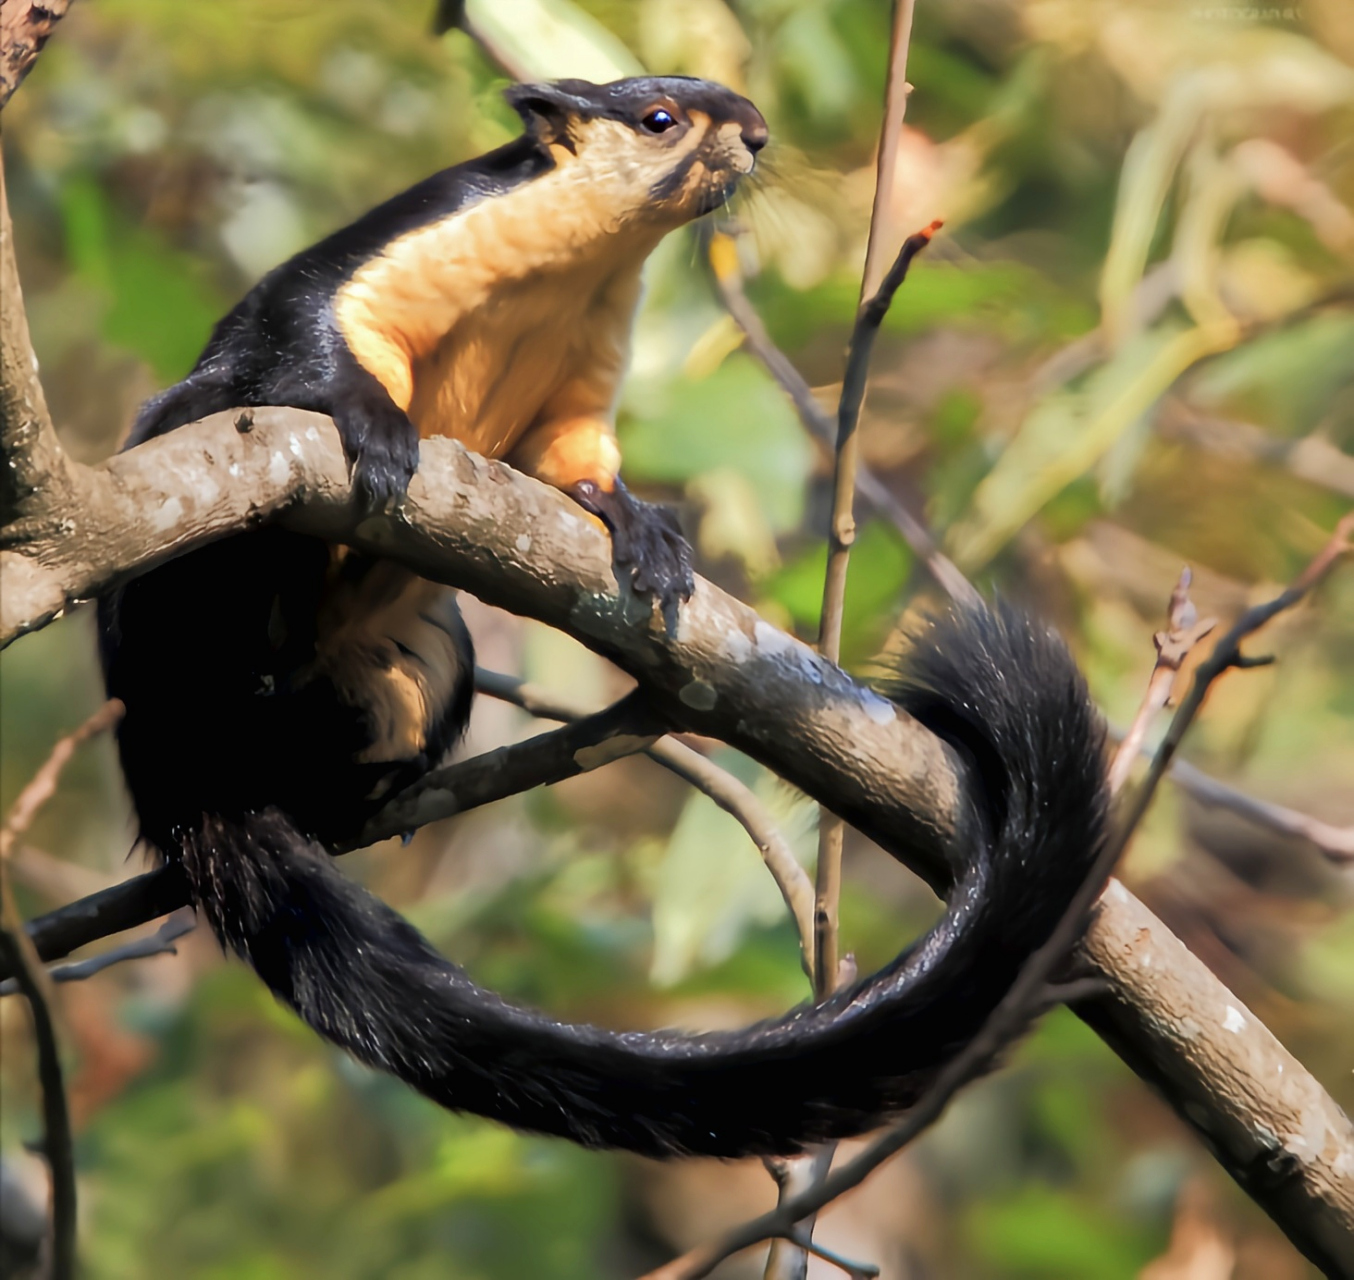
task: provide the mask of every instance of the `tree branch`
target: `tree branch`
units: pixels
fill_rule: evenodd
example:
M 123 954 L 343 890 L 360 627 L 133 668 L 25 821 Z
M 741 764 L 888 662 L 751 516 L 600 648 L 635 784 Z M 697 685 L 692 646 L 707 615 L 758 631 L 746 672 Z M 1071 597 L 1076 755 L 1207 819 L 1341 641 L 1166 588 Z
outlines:
M 43 976 L 32 965 L 22 941 L 8 927 L 0 926 L 0 960 L 14 970 L 17 985 L 28 1001 L 37 1046 L 44 1129 L 42 1147 L 51 1174 L 52 1237 L 51 1280 L 73 1280 L 76 1250 L 76 1188 L 72 1133 L 55 1028 L 43 988 Z
M 1354 826 L 1339 827 L 1293 809 L 1257 798 L 1213 778 L 1186 761 L 1178 758 L 1171 764 L 1170 777 L 1174 783 L 1201 804 L 1224 809 L 1252 822 L 1283 834 L 1307 840 L 1328 860 L 1339 866 L 1354 864 Z
M 1200 620 L 1188 593 L 1192 578 L 1191 570 L 1185 566 L 1171 595 L 1168 607 L 1168 630 L 1153 635 L 1157 658 L 1145 695 L 1132 724 L 1120 743 L 1110 767 L 1108 778 L 1111 794 L 1116 794 L 1128 777 L 1135 759 L 1141 751 L 1146 734 L 1155 717 L 1168 705 L 1185 659 L 1196 644 L 1215 628 L 1216 619 Z
M 46 972 L 47 979 L 54 983 L 81 981 L 125 961 L 147 958 L 163 954 L 178 954 L 173 942 L 196 929 L 196 918 L 192 913 L 169 917 L 153 934 L 137 938 L 87 959 L 53 967 Z M 0 982 L 0 997 L 16 994 L 21 989 L 17 978 L 7 978 Z
M 30 0 L 10 0 L 0 11 L 0 109 L 5 105 L 28 73 L 55 27 L 68 10 L 71 0 L 43 0 L 40 4 Z
M 58 490 L 69 490 L 68 461 L 57 440 L 38 373 L 37 361 L 31 343 L 13 246 L 13 228 L 8 208 L 2 159 L 0 155 L 0 299 L 4 299 L 0 309 L 0 511 L 4 512 L 6 526 L 30 514 L 42 491 L 44 501 Z M 23 1 L 4 7 L 4 59 L 8 63 L 10 24 L 23 16 L 19 11 L 34 8 Z M 0 532 L 0 549 L 8 542 L 8 528 Z
M 661 730 L 639 694 L 633 694 L 611 707 L 563 728 L 438 769 L 396 796 L 359 835 L 336 850 L 342 852 L 405 834 L 422 825 L 585 772 L 650 746 Z M 168 865 L 95 893 L 28 922 L 25 929 L 40 960 L 54 961 L 93 941 L 146 923 L 190 903 L 187 883 L 176 866 Z M 0 977 L 9 976 L 9 968 L 0 963 Z
M 758 359 L 787 394 L 808 434 L 829 450 L 834 447 L 837 426 L 819 404 L 806 380 L 785 354 L 774 343 L 744 290 L 735 240 L 722 232 L 713 232 L 706 252 L 717 291 L 728 312 L 743 332 L 747 349 Z M 956 565 L 944 554 L 928 527 L 893 494 L 885 483 L 865 465 L 858 462 L 855 476 L 856 496 L 882 518 L 891 522 L 937 583 L 956 603 L 979 604 L 982 598 Z
M 425 441 L 420 469 L 401 513 L 360 519 L 349 508 L 347 476 L 336 434 L 326 419 L 290 410 L 259 410 L 250 433 L 238 433 L 231 413 L 182 429 L 120 457 L 111 505 L 119 542 L 99 552 L 96 537 L 82 543 L 73 563 L 63 559 L 59 542 L 8 554 L 30 562 L 50 599 L 90 593 L 100 585 L 90 566 L 96 557 L 110 577 L 118 576 L 121 550 L 142 569 L 175 548 L 229 531 L 227 492 L 250 476 L 261 486 L 251 501 L 298 528 L 399 560 L 422 574 L 464 587 L 487 601 L 562 629 L 632 673 L 665 721 L 734 744 L 839 814 L 941 889 L 965 846 L 966 775 L 945 747 L 896 709 L 702 579 L 670 634 L 647 602 L 620 591 L 611 572 L 608 540 L 558 494 L 502 465 L 477 459 L 449 440 Z M 1193 1104 L 1183 1114 L 1240 1181 L 1254 1156 L 1254 1145 L 1203 1101 L 1216 1063 L 1236 1059 L 1235 1039 L 1270 1038 L 1252 1017 L 1240 1034 L 1210 1023 L 1186 1046 L 1160 1029 L 1190 1015 L 1133 970 L 1133 956 L 1112 948 L 1091 953 L 1114 994 L 1094 1005 L 1105 1033 L 1146 1078 L 1193 1082 L 1167 1095 Z M 181 888 L 154 874 L 82 902 L 75 914 L 33 931 L 45 956 L 47 937 L 98 937 L 171 910 L 185 901 Z M 1278 1197 L 1256 1196 L 1303 1251 L 1317 1248 L 1313 1220 L 1354 1246 L 1354 1205 L 1337 1211 L 1300 1177 Z M 1250 1132 L 1287 1133 L 1279 1118 L 1320 1087 L 1296 1064 L 1282 1075 L 1241 1073 L 1230 1086 L 1245 1102 Z M 1179 947 L 1173 978 L 1187 988 L 1220 987 L 1201 961 Z M 1132 915 L 1114 899 L 1104 908 L 1089 938 Z M 194 496 L 207 481 L 217 490 L 216 503 L 198 504 Z M 96 528 L 108 509 L 95 506 L 84 510 L 83 519 Z M 246 500 L 234 508 L 242 527 L 249 518 Z M 13 604 L 8 580 L 0 602 Z

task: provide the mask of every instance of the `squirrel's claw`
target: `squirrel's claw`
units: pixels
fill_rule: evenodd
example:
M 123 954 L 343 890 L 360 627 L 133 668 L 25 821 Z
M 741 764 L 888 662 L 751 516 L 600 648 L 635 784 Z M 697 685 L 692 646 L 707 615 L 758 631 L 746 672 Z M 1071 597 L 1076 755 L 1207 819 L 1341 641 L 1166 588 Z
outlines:
M 628 581 L 634 591 L 656 597 L 666 618 L 670 618 L 678 603 L 689 598 L 694 590 L 693 551 L 683 535 L 675 512 L 669 507 L 637 500 L 617 478 L 610 493 L 591 481 L 580 482 L 569 491 L 579 504 L 602 520 L 612 535 L 614 564 L 621 581 Z

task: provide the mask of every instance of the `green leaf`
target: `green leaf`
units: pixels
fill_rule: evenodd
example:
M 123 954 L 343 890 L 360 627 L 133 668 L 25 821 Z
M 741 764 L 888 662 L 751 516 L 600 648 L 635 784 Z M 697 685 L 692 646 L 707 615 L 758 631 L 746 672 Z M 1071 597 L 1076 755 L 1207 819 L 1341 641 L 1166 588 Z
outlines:
M 1041 1280 L 1131 1280 L 1151 1257 L 1155 1241 L 1096 1210 L 1077 1197 L 1035 1184 L 1000 1202 L 978 1205 L 967 1214 L 967 1236 L 976 1252 L 1006 1277 L 1037 1277 Z
M 805 484 L 812 464 L 812 448 L 785 394 L 755 360 L 735 352 L 709 377 L 696 381 L 679 375 L 653 399 L 655 409 L 643 419 L 623 421 L 619 432 L 627 477 L 682 484 L 708 472 L 727 467 L 739 472 L 757 492 L 767 524 L 779 533 L 796 527 L 802 516 Z
M 911 569 L 913 557 L 893 527 L 876 520 L 862 526 L 852 549 L 848 570 L 843 619 L 843 659 L 849 664 L 874 653 L 896 614 L 899 598 Z M 786 608 L 799 630 L 816 634 L 822 607 L 827 552 L 824 544 L 820 542 L 763 584 L 767 596 Z
M 61 187 L 60 201 L 67 251 L 77 275 L 106 294 L 108 304 L 102 319 L 102 332 L 107 341 L 130 350 L 148 362 L 162 381 L 173 381 L 187 374 L 226 306 L 208 281 L 201 260 L 173 249 L 151 232 L 131 225 L 113 212 L 100 186 L 90 178 L 74 178 Z
M 750 928 L 780 921 L 787 911 L 778 889 L 742 825 L 701 792 L 692 794 L 669 840 L 667 852 L 658 872 L 653 904 L 654 944 L 651 978 L 659 986 L 672 986 L 695 969 L 715 965 L 730 957 Z M 715 761 L 742 777 L 772 811 L 802 862 L 813 857 L 814 808 L 779 786 L 771 776 L 737 753 L 725 750 L 716 754 Z

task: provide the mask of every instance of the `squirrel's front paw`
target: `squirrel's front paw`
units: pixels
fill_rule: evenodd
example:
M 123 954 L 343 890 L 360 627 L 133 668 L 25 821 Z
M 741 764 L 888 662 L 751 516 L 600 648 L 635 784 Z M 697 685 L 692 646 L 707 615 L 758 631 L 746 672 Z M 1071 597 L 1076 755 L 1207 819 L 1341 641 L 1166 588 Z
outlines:
M 350 461 L 355 500 L 365 512 L 391 511 L 405 493 L 418 465 L 420 437 L 417 430 L 405 413 L 383 396 L 350 397 L 334 409 L 334 417 Z
M 381 432 L 369 431 L 364 438 L 353 461 L 353 477 L 355 496 L 365 511 L 378 512 L 391 510 L 405 494 L 419 463 L 419 435 L 412 423 L 401 415 L 404 420 L 383 422 Z
M 570 490 L 572 496 L 587 510 L 599 517 L 611 533 L 613 544 L 613 559 L 619 578 L 628 579 L 634 591 L 655 596 L 667 617 L 679 602 L 688 599 L 694 590 L 693 552 L 683 535 L 675 512 L 671 508 L 635 499 L 618 478 L 609 493 L 592 481 L 581 482 Z

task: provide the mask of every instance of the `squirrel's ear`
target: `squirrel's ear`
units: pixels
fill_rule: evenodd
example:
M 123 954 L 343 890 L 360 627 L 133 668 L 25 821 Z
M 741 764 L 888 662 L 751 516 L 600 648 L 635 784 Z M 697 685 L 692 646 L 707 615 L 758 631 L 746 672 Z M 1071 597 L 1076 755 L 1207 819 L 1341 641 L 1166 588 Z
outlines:
M 571 147 L 570 124 L 578 115 L 579 103 L 576 96 L 555 83 L 515 84 L 504 91 L 504 97 L 522 119 L 529 133 L 543 144 L 559 143 Z

